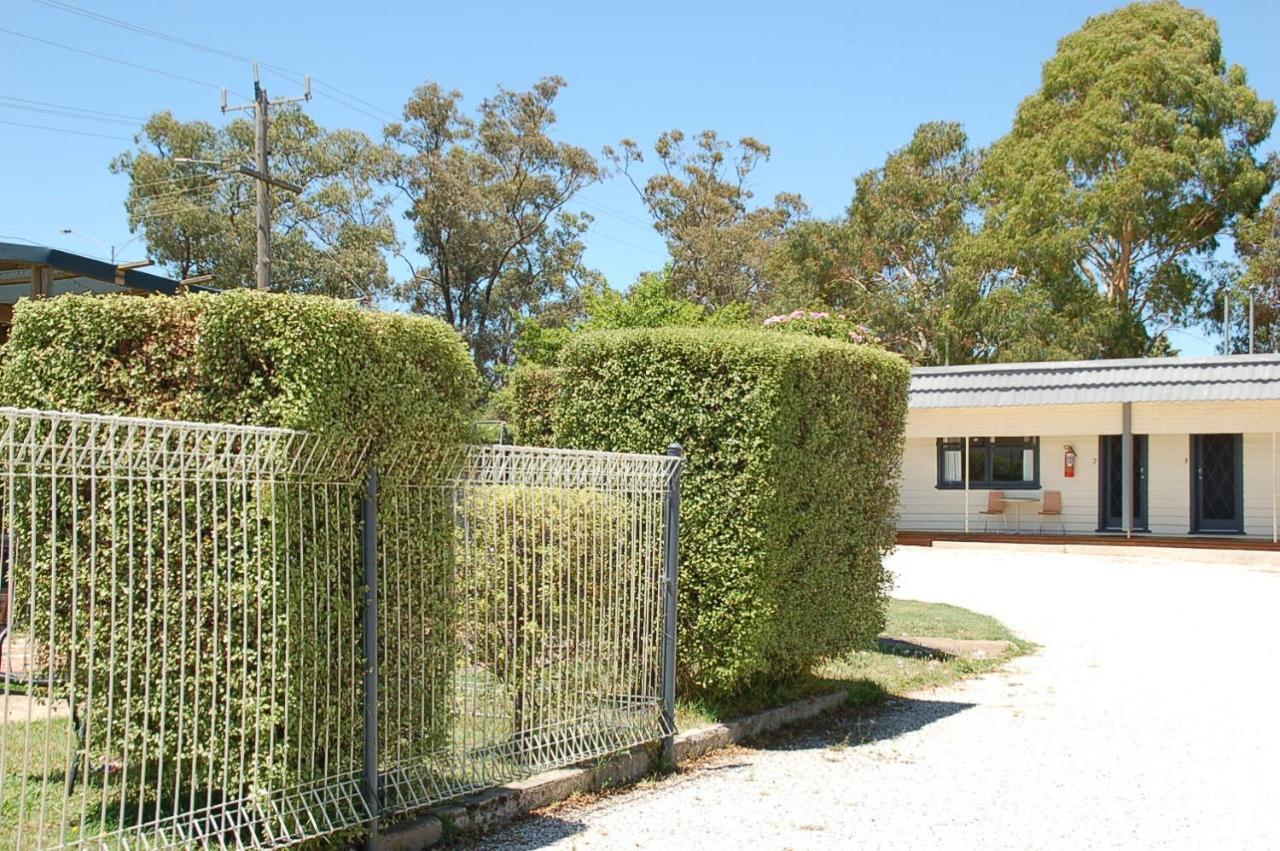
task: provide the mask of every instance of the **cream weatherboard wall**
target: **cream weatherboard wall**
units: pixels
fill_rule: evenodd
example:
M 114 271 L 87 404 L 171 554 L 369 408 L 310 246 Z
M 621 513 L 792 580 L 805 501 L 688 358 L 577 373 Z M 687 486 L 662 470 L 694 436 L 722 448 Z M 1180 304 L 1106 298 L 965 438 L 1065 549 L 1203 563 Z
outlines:
M 1098 495 L 1099 435 L 1121 433 L 1122 405 L 1079 404 L 966 408 L 915 408 L 909 413 L 902 474 L 899 528 L 906 530 L 964 531 L 967 496 L 963 490 L 937 488 L 937 437 L 1039 436 L 1041 488 L 1063 492 L 1063 520 L 1068 533 L 1091 533 L 1098 529 Z M 1243 510 L 1246 535 L 1271 538 L 1275 530 L 1276 492 L 1280 486 L 1273 449 L 1273 430 L 1280 430 L 1280 402 L 1232 402 L 1132 403 L 1132 433 L 1148 435 L 1148 501 L 1150 533 L 1162 535 L 1188 534 L 1191 521 L 1191 434 L 1242 433 Z M 982 531 L 987 490 L 972 489 L 968 494 L 969 531 Z M 1064 476 L 1064 447 L 1069 444 L 1077 454 L 1075 477 Z M 1023 506 L 1023 531 L 1036 529 L 1038 504 Z

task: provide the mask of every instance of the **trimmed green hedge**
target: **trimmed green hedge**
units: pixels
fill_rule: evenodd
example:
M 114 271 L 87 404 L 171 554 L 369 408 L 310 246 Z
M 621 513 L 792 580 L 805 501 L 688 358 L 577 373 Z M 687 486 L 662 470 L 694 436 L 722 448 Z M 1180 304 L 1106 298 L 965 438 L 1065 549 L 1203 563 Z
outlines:
M 0 377 L 0 403 L 13 406 L 286 427 L 339 437 L 371 438 L 382 448 L 425 442 L 454 445 L 461 441 L 478 386 L 476 372 L 465 363 L 465 344 L 447 324 L 432 319 L 370 312 L 325 297 L 271 294 L 243 291 L 169 298 L 70 296 L 18 303 Z
M 553 419 L 559 369 L 535 364 L 521 364 L 510 373 L 504 387 L 499 391 L 496 407 L 498 416 L 507 422 L 511 429 L 513 442 L 520 445 L 539 446 L 554 446 Z
M 122 481 L 79 496 L 100 506 L 96 514 L 74 513 L 73 484 L 60 480 L 15 494 L 58 526 L 61 540 L 96 535 L 98 557 L 90 564 L 81 557 L 78 591 L 69 587 L 70 569 L 42 569 L 71 558 L 68 548 L 39 550 L 36 587 L 19 575 L 14 604 L 39 613 L 36 634 L 76 643 L 80 669 L 60 671 L 89 713 L 89 762 L 126 752 L 166 766 L 165 777 L 196 777 L 222 799 L 253 789 L 280 789 L 359 766 L 359 606 L 361 583 L 358 542 L 361 472 L 351 482 L 318 472 L 315 482 L 283 482 L 262 491 L 205 484 L 204 498 L 158 499 L 159 490 Z M 386 558 L 382 602 L 387 622 L 427 640 L 384 645 L 390 689 L 399 675 L 446 690 L 452 661 L 446 652 L 452 567 L 452 519 L 447 505 L 418 481 L 433 459 L 454 458 L 466 435 L 479 380 L 464 344 L 451 328 L 435 320 L 369 312 L 327 298 L 240 291 L 169 298 L 74 296 L 19 302 L 0 377 L 0 405 L 305 429 L 338 446 L 371 440 L 375 452 L 412 470 L 398 475 L 392 463 L 378 495 L 383 509 L 380 544 L 384 552 L 414 556 Z M 423 754 L 442 733 L 448 718 L 405 711 L 392 702 L 385 704 L 382 734 L 389 752 Z M 161 635 L 165 619 L 185 627 L 155 652 L 139 637 Z M 111 630 L 107 617 L 121 617 L 125 588 L 135 589 L 128 629 Z M 192 716 L 160 722 L 155 706 L 187 706 Z M 271 600 L 276 617 L 263 617 L 263 600 Z M 280 578 L 258 565 L 282 563 Z M 99 685 L 87 699 L 89 676 Z M 100 685 L 116 682 L 112 697 Z
M 610 729 L 601 718 L 624 707 L 631 696 L 646 693 L 644 678 L 656 669 L 643 661 L 656 659 L 660 649 L 657 632 L 634 631 L 626 619 L 643 620 L 637 613 L 652 601 L 644 594 L 651 587 L 636 576 L 635 552 L 653 532 L 643 511 L 624 496 L 588 488 L 540 487 L 532 499 L 529 487 L 472 485 L 458 502 L 457 548 L 466 567 L 457 580 L 460 638 L 479 688 L 490 688 L 486 703 L 507 707 L 506 718 L 493 718 L 477 737 L 481 743 L 497 744 L 505 738 L 518 744 L 530 760 L 546 759 L 546 748 Z M 629 645 L 624 652 L 618 645 L 624 634 Z
M 699 329 L 653 329 L 593 333 L 574 337 L 563 352 L 555 429 L 559 446 L 655 453 L 678 441 L 686 451 L 681 517 L 680 658 L 682 687 L 712 694 L 728 694 L 799 675 L 821 657 L 870 643 L 883 625 L 883 605 L 891 582 L 881 557 L 893 544 L 909 370 L 904 361 L 880 350 L 831 340 L 766 332 Z

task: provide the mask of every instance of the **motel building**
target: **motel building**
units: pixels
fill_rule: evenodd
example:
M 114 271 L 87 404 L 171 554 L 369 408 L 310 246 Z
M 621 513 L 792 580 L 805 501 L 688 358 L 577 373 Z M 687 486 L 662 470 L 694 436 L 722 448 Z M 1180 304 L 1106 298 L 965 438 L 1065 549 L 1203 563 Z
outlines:
M 913 369 L 900 493 L 899 540 L 905 542 L 1001 535 L 1084 536 L 1136 539 L 1270 548 L 1277 543 L 1277 433 L 1280 429 L 1280 354 L 935 367 Z

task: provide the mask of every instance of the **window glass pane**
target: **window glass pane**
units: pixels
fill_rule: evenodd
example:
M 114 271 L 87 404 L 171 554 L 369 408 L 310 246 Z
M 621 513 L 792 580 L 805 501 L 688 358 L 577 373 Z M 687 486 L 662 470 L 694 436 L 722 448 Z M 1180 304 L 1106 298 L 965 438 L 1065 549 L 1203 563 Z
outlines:
M 1024 482 L 1023 469 L 1023 451 L 1020 447 L 996 446 L 992 450 L 992 480 L 996 482 Z
M 1037 437 L 1007 436 L 990 438 L 970 438 L 968 450 L 968 477 L 970 486 L 977 488 L 999 487 L 1003 485 L 1034 485 L 1036 481 L 1039 441 Z M 940 485 L 964 486 L 964 438 L 938 438 L 938 479 Z
M 985 439 L 974 439 L 971 443 L 969 455 L 969 475 L 971 484 L 978 483 L 985 483 L 987 479 L 987 455 L 988 449 Z
M 962 449 L 958 448 L 944 448 L 943 458 L 944 464 L 942 479 L 943 483 L 962 483 Z

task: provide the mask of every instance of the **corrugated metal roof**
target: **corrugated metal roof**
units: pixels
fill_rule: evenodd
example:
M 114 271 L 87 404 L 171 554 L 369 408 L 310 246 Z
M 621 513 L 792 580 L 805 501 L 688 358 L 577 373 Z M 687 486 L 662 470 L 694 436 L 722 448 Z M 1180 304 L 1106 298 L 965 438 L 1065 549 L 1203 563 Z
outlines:
M 914 368 L 910 388 L 911 408 L 987 407 L 1031 405 L 1180 401 L 1280 400 L 1280 354 L 1188 357 L 1023 363 Z

